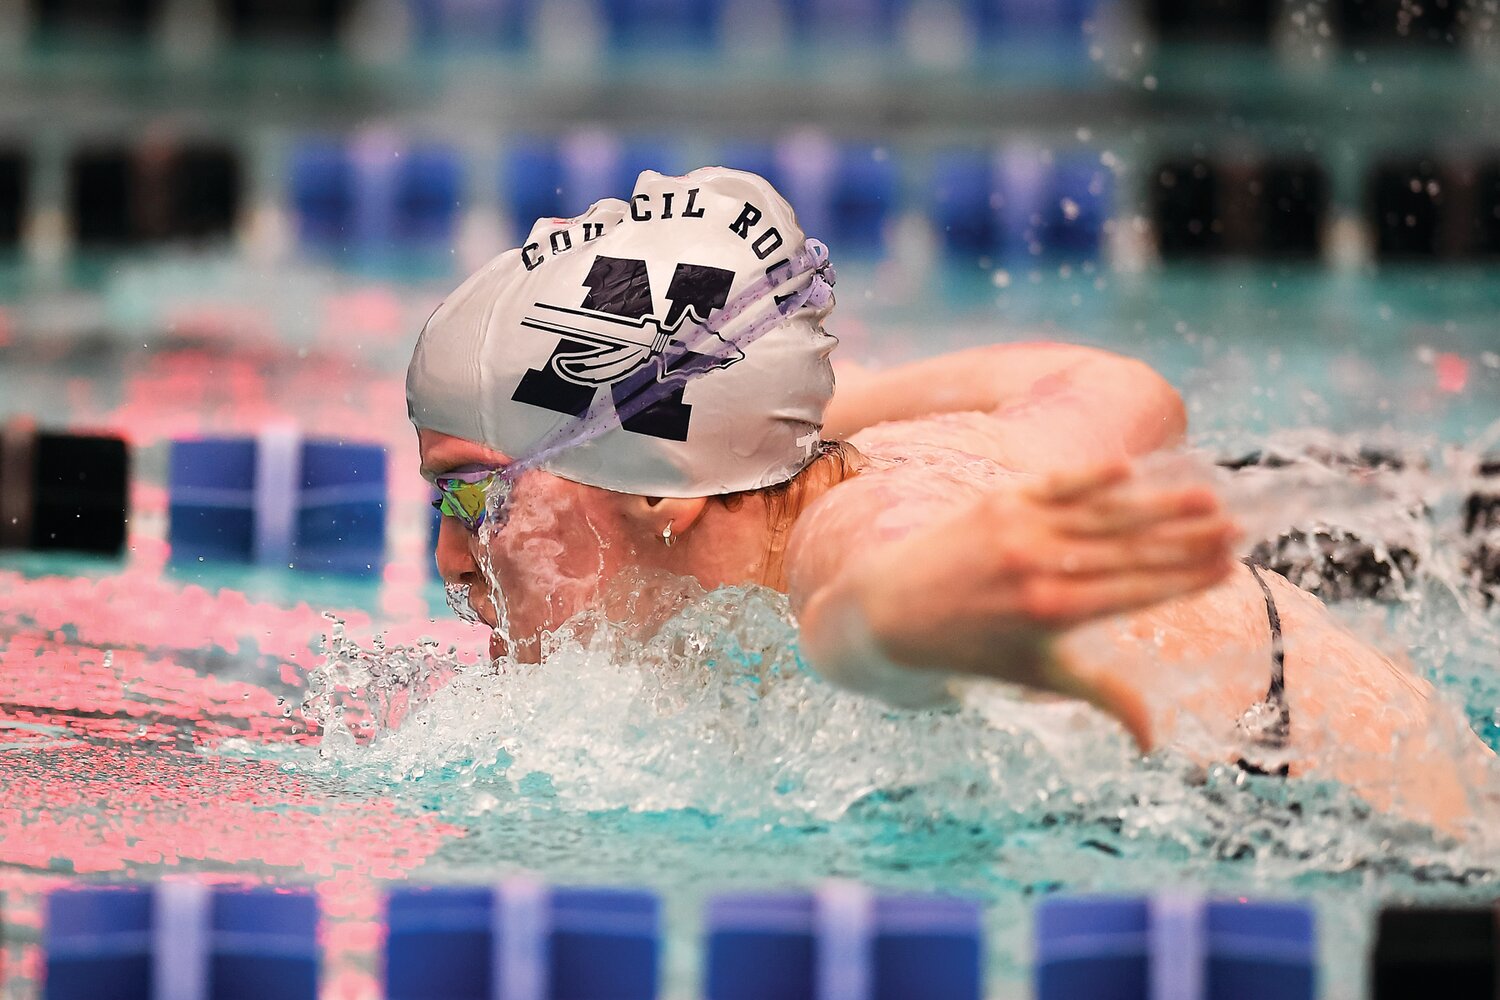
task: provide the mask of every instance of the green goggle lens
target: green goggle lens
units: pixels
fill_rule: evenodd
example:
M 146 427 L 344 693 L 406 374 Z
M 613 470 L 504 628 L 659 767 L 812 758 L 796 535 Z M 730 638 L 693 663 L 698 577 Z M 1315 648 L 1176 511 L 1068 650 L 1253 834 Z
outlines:
M 431 504 L 444 515 L 458 518 L 472 531 L 476 531 L 486 518 L 488 491 L 496 481 L 502 481 L 498 473 L 490 473 L 474 481 L 455 478 L 438 478 L 435 484 L 442 495 Z

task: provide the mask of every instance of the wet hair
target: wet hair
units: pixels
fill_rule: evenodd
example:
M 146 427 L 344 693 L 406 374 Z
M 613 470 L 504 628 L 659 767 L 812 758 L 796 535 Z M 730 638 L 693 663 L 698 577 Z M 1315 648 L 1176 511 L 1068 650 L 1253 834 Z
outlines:
M 794 476 L 784 482 L 761 488 L 718 495 L 714 498 L 730 511 L 738 510 L 748 498 L 758 497 L 765 501 L 768 523 L 773 529 L 786 523 L 788 514 L 799 514 L 803 496 L 809 483 L 821 475 L 828 476 L 831 483 L 837 483 L 849 477 L 863 464 L 863 457 L 855 446 L 846 441 L 821 440 L 815 450 L 815 457 Z

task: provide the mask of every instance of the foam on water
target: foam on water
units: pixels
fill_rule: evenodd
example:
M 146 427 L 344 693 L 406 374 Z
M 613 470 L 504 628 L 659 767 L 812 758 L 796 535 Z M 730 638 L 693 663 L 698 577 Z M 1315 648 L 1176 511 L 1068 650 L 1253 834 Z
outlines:
M 935 822 L 973 824 L 995 831 L 1061 831 L 1029 855 L 1025 868 L 1039 874 L 1085 839 L 1107 854 L 1146 852 L 1213 883 L 1218 862 L 1254 860 L 1256 882 L 1287 883 L 1307 875 L 1358 871 L 1408 875 L 1414 882 L 1489 882 L 1500 858 L 1481 837 L 1459 841 L 1373 810 L 1335 782 L 1252 778 L 1226 765 L 1201 766 L 1170 746 L 1142 762 L 1113 722 L 1081 704 L 1036 699 L 989 683 L 970 686 L 958 708 L 942 712 L 900 712 L 825 684 L 798 660 L 794 627 L 784 596 L 759 588 L 725 588 L 708 594 L 679 581 L 678 611 L 657 634 L 641 642 L 592 615 L 582 615 L 549 637 L 543 663 L 461 666 L 436 647 L 364 649 L 336 637 L 305 706 L 325 731 L 317 767 L 412 787 L 435 781 L 441 809 L 462 816 L 521 814 L 539 807 L 566 812 L 688 812 L 759 821 L 782 829 L 846 819 L 900 829 Z M 1458 608 L 1452 603 L 1419 616 L 1397 613 L 1398 633 L 1423 657 L 1442 648 Z M 1225 720 L 1188 716 L 1177 723 L 1179 745 L 1224 738 Z M 1434 709 L 1434 725 L 1459 738 L 1455 710 L 1445 702 Z M 1500 815 L 1481 787 L 1473 805 L 1492 821 Z M 368 721 L 361 729 L 344 721 L 351 705 Z

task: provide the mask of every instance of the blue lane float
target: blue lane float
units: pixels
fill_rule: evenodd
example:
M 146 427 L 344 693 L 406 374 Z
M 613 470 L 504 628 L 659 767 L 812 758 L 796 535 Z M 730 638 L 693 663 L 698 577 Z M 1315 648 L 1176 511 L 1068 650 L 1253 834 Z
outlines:
M 409 0 L 417 40 L 426 49 L 521 49 L 533 41 L 532 26 L 540 0 Z
M 605 197 L 628 199 L 640 171 L 650 169 L 669 174 L 681 172 L 682 165 L 675 150 L 667 142 L 643 138 L 623 139 L 607 133 L 581 133 L 561 138 L 519 137 L 509 142 L 502 155 L 501 200 L 518 240 L 526 235 L 534 220 L 545 218 L 572 218 L 584 212 L 592 203 Z
M 905 0 L 781 0 L 781 9 L 791 37 L 808 43 L 835 44 L 861 43 L 866 44 L 889 43 L 895 38 L 909 3 Z
M 294 154 L 291 166 L 291 199 L 302 244 L 319 251 L 359 257 L 375 257 L 413 251 L 448 249 L 456 230 L 463 180 L 462 161 L 454 148 L 439 143 L 401 143 L 384 136 L 372 136 L 351 144 L 331 142 L 309 142 Z
M 692 46 L 713 46 L 719 42 L 723 0 L 602 0 L 602 11 L 611 43 L 623 47 L 659 48 L 677 45 Z
M 845 254 L 878 253 L 883 247 L 900 199 L 900 172 L 896 161 L 885 147 L 870 143 L 836 143 L 821 134 L 796 135 L 778 142 L 761 144 L 739 143 L 724 149 L 722 159 L 726 165 L 760 174 L 781 192 L 794 207 L 803 230 L 840 247 Z
M 963 150 L 941 154 L 935 164 L 932 181 L 933 200 L 932 221 L 945 250 L 955 255 L 975 258 L 996 256 L 1003 246 L 1004 220 L 1000 194 L 994 181 L 992 158 L 986 151 Z
M 291 202 L 297 221 L 300 240 L 305 244 L 324 246 L 335 245 L 346 239 L 352 228 L 355 209 L 354 202 L 355 174 L 353 159 L 342 145 L 329 142 L 307 143 L 297 151 L 291 165 Z
M 385 954 L 385 997 L 393 1000 L 654 1000 L 658 986 L 659 902 L 648 892 L 610 889 L 549 888 L 528 878 L 513 878 L 492 887 L 395 888 L 386 899 L 388 932 Z
M 383 446 L 331 440 L 304 440 L 292 430 L 274 430 L 253 438 L 211 438 L 173 441 L 169 465 L 169 536 L 173 562 L 180 564 L 208 561 L 246 563 L 352 575 L 377 573 L 382 563 L 386 525 L 387 461 Z
M 1217 901 L 1169 894 L 1150 898 L 1053 898 L 1044 901 L 1036 911 L 1035 996 L 1037 1000 L 1242 1000 L 1265 997 L 1280 1000 L 1312 1000 L 1316 994 L 1317 964 L 1313 914 L 1305 905 Z
M 711 53 L 737 43 L 724 32 L 726 10 L 734 0 L 596 0 L 577 9 L 579 15 L 601 23 L 609 46 L 617 53 L 644 53 L 688 45 Z M 898 45 L 914 20 L 930 13 L 913 0 L 778 0 L 776 13 L 792 48 L 815 44 L 846 48 L 853 46 L 881 50 Z M 541 0 L 407 0 L 417 41 L 427 50 L 524 49 L 536 43 L 535 24 L 541 10 Z M 982 44 L 1083 38 L 1083 26 L 1097 17 L 1103 0 L 957 0 L 952 5 L 964 30 Z
M 1016 39 L 1081 37 L 1084 25 L 1097 16 L 1104 0 L 968 0 L 964 5 L 969 21 L 981 42 L 993 43 Z
M 151 887 L 115 887 L 58 890 L 48 897 L 44 940 L 46 967 L 45 1000 L 161 1000 L 164 996 L 205 1000 L 316 1000 L 319 975 L 316 899 L 305 890 L 214 888 L 187 882 L 170 882 Z
M 934 165 L 932 214 L 939 237 L 950 254 L 966 257 L 983 257 L 993 261 L 1037 259 L 1092 259 L 1101 255 L 1114 202 L 1114 174 L 1091 153 L 1050 155 L 1023 150 L 995 154 L 985 150 L 956 150 L 939 154 Z
M 856 884 L 832 883 L 814 893 L 725 895 L 710 901 L 707 915 L 706 1000 L 905 1000 L 912 997 L 940 997 L 944 1000 L 978 1000 L 982 995 L 983 936 L 980 905 L 973 901 L 940 897 L 876 896 Z

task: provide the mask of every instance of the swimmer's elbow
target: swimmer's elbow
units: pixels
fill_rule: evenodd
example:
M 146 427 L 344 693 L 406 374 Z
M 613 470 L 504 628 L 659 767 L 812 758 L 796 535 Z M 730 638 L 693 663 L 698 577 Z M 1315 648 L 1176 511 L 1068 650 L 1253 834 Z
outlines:
M 1095 351 L 1088 367 L 1093 369 L 1089 377 L 1095 383 L 1109 386 L 1111 391 L 1101 394 L 1116 415 L 1129 415 L 1121 425 L 1124 446 L 1128 454 L 1142 454 L 1181 443 L 1185 439 L 1188 423 L 1187 409 L 1180 393 L 1159 373 L 1144 361 L 1104 351 Z
M 1094 425 L 1118 429 L 1121 446 L 1127 455 L 1136 455 L 1181 443 L 1187 432 L 1187 410 L 1178 391 L 1150 365 L 1141 360 L 1095 347 L 1054 343 L 1031 346 L 1033 356 L 1044 360 L 1047 375 L 1038 375 L 1032 385 L 1032 393 L 1052 394 L 1063 388 L 1068 407 L 1087 416 Z M 1006 345 L 996 345 L 994 358 L 1006 360 Z
M 1138 368 L 1137 377 L 1141 380 L 1143 397 L 1149 401 L 1140 428 L 1138 445 L 1141 452 L 1177 445 L 1185 439 L 1188 425 L 1187 409 L 1180 393 L 1156 371 L 1143 362 L 1133 362 Z

